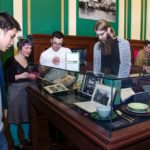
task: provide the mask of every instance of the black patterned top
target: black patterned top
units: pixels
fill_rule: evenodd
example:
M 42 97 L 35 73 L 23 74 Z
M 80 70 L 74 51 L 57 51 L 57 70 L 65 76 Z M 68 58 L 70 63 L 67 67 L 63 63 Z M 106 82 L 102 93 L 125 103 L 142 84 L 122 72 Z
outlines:
M 15 75 L 22 74 L 20 73 L 28 72 L 28 66 L 24 68 L 21 64 L 18 63 L 14 57 L 10 57 L 6 62 L 4 66 L 5 78 L 8 83 L 13 83 L 26 82 L 31 80 L 27 79 L 21 79 L 15 80 Z

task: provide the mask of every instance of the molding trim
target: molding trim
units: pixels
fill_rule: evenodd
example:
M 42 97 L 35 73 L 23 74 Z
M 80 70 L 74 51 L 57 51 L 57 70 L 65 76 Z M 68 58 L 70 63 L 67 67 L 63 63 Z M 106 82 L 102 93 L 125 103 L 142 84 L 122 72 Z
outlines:
M 125 15 L 125 11 L 124 0 L 120 0 L 119 3 L 119 20 L 118 18 L 119 24 L 118 22 L 119 26 L 119 30 L 118 28 L 119 31 L 118 32 L 120 37 L 124 38 L 124 30 L 125 22 L 124 24 Z
M 64 33 L 64 0 L 61 0 L 61 32 Z
M 125 0 L 125 38 L 128 38 L 128 10 L 129 12 L 128 7 L 128 0 Z
M 68 29 L 68 35 L 76 35 L 76 19 L 77 21 L 76 14 L 76 8 L 77 10 L 76 6 L 76 2 L 77 4 L 76 0 L 69 0 L 68 3 L 68 11 L 69 9 L 68 14 L 69 14 L 68 19 L 69 23 L 68 21 L 69 24 Z
M 22 1 L 23 0 L 14 0 L 13 3 L 13 14 L 14 18 L 18 21 L 22 30 L 21 31 L 17 33 L 16 37 L 14 39 L 14 53 L 15 55 L 18 51 L 17 48 L 18 36 L 23 36 L 23 18 L 22 20 L 23 16 Z
M 27 30 L 28 34 L 31 34 L 31 0 L 27 0 Z
M 149 0 L 147 1 L 147 18 L 146 27 L 147 25 L 146 32 L 146 39 L 150 40 L 150 27 L 149 29 L 150 25 L 150 9 L 149 10 L 148 8 L 150 8 L 150 2 Z

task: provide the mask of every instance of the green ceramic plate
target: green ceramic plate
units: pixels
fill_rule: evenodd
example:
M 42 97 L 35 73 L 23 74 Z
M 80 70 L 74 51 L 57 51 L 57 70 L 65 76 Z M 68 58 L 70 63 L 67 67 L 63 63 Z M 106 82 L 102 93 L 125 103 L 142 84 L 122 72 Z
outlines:
M 118 116 L 117 115 L 114 111 L 112 114 L 112 117 L 110 116 L 106 118 L 102 118 L 99 116 L 97 112 L 93 112 L 92 114 L 91 112 L 91 117 L 97 120 L 110 120 L 111 118 L 114 119 Z
M 148 109 L 149 107 L 149 105 L 142 103 L 132 102 L 134 103 L 130 103 L 126 106 L 130 109 L 136 111 L 144 111 Z
M 127 107 L 127 110 L 130 112 L 141 114 L 150 113 L 150 109 L 143 110 L 139 110 L 131 109 Z

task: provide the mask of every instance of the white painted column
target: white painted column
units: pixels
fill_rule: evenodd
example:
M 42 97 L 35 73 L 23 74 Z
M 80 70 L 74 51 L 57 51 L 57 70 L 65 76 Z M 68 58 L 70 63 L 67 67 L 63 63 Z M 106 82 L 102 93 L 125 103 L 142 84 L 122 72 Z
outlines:
M 22 14 L 23 16 L 22 10 L 23 12 L 22 5 L 22 0 L 13 0 L 13 15 L 15 19 L 19 22 L 21 29 L 21 31 L 17 33 L 17 34 L 14 40 L 14 54 L 18 53 L 17 52 L 17 46 L 16 45 L 18 40 L 18 36 L 23 36 L 23 27 L 22 29 L 23 25 L 23 21 Z
M 68 8 L 69 6 L 68 10 L 68 14 L 69 12 L 68 17 L 68 24 L 69 22 L 68 29 L 68 34 L 71 35 L 76 35 L 76 6 L 77 8 L 76 4 L 76 0 L 69 0 L 68 3 Z
M 124 25 L 125 21 L 124 23 L 125 17 L 124 19 L 125 15 L 125 9 L 124 0 L 119 0 L 119 24 L 118 22 L 119 26 L 118 31 L 119 37 L 125 38 L 124 37 L 124 27 L 125 23 Z
M 135 39 L 140 40 L 140 34 L 141 30 L 140 32 L 141 26 L 141 20 L 142 22 L 141 17 L 141 1 L 139 0 L 132 0 L 131 3 L 132 1 L 131 7 L 132 5 L 131 12 L 132 10 L 131 15 L 131 39 Z
M 150 6 L 150 0 L 147 0 L 147 27 L 146 32 L 147 30 L 146 35 L 146 39 L 150 40 L 150 8 L 149 10 Z

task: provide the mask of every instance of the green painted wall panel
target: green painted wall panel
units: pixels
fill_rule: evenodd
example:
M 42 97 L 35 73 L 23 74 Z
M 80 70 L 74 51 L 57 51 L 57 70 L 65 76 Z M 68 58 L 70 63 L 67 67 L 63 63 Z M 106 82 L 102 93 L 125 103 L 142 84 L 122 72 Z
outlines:
M 141 11 L 142 9 L 141 14 L 141 30 L 140 28 L 141 32 L 140 37 L 141 40 L 145 40 L 146 38 L 146 32 L 147 24 L 146 26 L 147 22 L 147 19 L 146 21 L 147 15 L 147 0 L 143 0 L 142 2 L 141 0 Z M 144 5 L 145 2 L 145 7 Z
M 131 37 L 131 0 L 129 0 L 128 3 L 128 34 L 127 38 L 130 39 Z
M 11 0 L 0 0 L 0 11 L 5 11 L 12 15 L 13 15 L 13 1 Z M 5 63 L 5 62 L 7 59 L 8 58 L 13 55 L 14 51 L 13 53 L 13 48 L 11 48 L 4 53 L 2 53 L 1 57 L 0 58 L 1 58 L 3 63 Z
M 31 24 L 32 24 L 31 28 L 31 32 L 34 33 L 42 33 L 49 34 L 54 31 L 57 30 L 61 30 L 61 5 L 60 0 L 37 0 L 32 0 L 31 3 Z
M 27 0 L 23 0 L 23 4 L 22 2 L 23 8 L 22 6 L 23 10 L 23 35 L 26 36 L 28 34 L 27 25 L 28 24 L 27 19 Z
M 0 0 L 0 11 L 6 11 L 11 14 L 13 14 L 13 0 Z
M 68 35 L 68 0 L 65 0 L 64 3 L 64 34 L 67 35 Z

